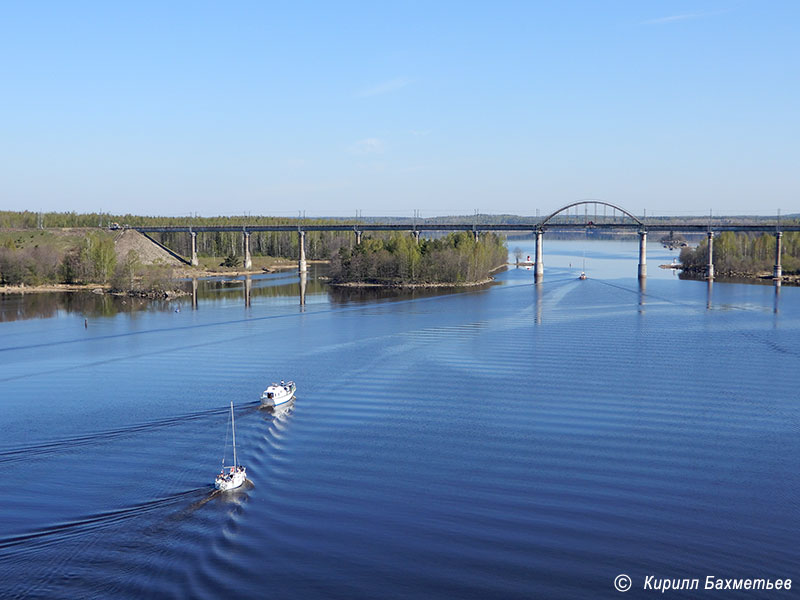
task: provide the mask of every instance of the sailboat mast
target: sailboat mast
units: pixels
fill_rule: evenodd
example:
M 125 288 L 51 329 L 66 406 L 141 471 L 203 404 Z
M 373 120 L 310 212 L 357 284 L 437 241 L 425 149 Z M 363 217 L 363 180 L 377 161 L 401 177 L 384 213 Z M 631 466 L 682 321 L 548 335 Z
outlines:
M 234 414 L 233 407 L 233 403 L 231 400 L 231 417 L 233 437 L 233 451 L 234 467 L 238 466 L 236 454 L 235 430 Z

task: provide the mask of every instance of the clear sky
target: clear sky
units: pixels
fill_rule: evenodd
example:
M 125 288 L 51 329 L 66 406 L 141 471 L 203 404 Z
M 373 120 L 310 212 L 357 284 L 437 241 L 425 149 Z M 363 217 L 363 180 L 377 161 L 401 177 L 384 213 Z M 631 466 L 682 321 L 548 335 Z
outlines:
M 531 216 L 583 198 L 603 199 L 640 214 L 776 213 L 800 212 L 800 1 L 731 1 L 357 2 L 99 2 L 0 2 L 0 209 L 127 212 L 173 216 L 189 214 L 352 215 L 435 215 L 509 212 Z

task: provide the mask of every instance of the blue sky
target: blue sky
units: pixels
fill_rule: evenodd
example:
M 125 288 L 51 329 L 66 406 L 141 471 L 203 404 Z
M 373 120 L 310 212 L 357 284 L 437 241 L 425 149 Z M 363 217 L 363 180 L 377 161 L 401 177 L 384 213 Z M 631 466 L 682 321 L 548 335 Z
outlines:
M 168 215 L 200 214 L 345 215 L 434 215 L 508 212 L 533 216 L 588 197 L 622 205 L 637 214 L 784 213 L 800 211 L 800 2 L 701 1 L 473 2 L 20 2 L 3 4 L 0 27 L 0 209 L 99 211 Z

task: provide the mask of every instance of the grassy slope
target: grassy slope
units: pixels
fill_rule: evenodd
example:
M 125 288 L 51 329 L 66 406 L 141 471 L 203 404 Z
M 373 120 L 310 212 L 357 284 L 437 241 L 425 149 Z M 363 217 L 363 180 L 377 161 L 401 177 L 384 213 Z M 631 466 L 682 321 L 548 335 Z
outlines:
M 73 229 L 51 229 L 47 230 L 25 229 L 0 229 L 0 247 L 12 247 L 18 249 L 38 247 L 51 248 L 57 252 L 59 256 L 63 256 L 68 250 L 83 243 L 88 229 L 77 228 Z M 96 232 L 113 240 L 113 232 L 95 229 L 91 229 Z

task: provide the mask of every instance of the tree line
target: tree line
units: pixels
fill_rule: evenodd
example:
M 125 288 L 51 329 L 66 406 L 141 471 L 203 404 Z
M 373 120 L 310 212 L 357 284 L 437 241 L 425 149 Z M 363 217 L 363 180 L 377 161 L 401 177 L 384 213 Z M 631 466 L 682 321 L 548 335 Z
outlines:
M 715 271 L 720 274 L 756 274 L 761 271 L 771 271 L 775 261 L 775 247 L 776 243 L 774 234 L 765 233 L 758 235 L 745 232 L 724 231 L 713 238 L 713 258 Z M 781 259 L 783 272 L 787 274 L 800 274 L 800 232 L 783 232 L 782 237 L 782 246 Z M 708 241 L 703 239 L 696 248 L 686 247 L 682 249 L 680 256 L 683 270 L 691 272 L 704 272 L 708 261 Z
M 0 228 L 15 228 L 34 229 L 40 226 L 48 228 L 79 228 L 98 227 L 107 228 L 114 224 L 121 226 L 162 226 L 185 227 L 260 225 L 356 225 L 371 219 L 356 220 L 323 218 L 290 218 L 245 215 L 206 217 L 189 216 L 181 217 L 165 217 L 124 214 L 62 212 L 0 211 Z M 251 232 L 250 251 L 253 256 L 266 256 L 297 259 L 299 252 L 299 239 L 296 231 L 279 232 Z M 198 255 L 210 257 L 242 257 L 244 253 L 242 233 L 237 231 L 227 232 L 212 231 L 198 233 L 196 239 Z M 353 247 L 355 243 L 355 233 L 338 231 L 308 231 L 305 236 L 306 257 L 311 260 L 326 260 L 336 255 L 342 246 Z M 184 232 L 162 232 L 149 235 L 181 256 L 187 257 L 191 255 L 191 235 Z M 473 218 L 478 223 L 506 222 L 512 219 L 512 215 L 478 215 Z M 453 217 L 418 220 L 422 223 L 441 223 L 462 222 L 473 217 Z M 409 228 L 414 227 L 411 219 L 380 218 L 381 221 L 408 223 Z
M 64 228 L 109 227 L 113 224 L 132 227 L 147 226 L 202 227 L 206 226 L 275 225 L 306 225 L 355 224 L 355 221 L 313 218 L 293 219 L 259 216 L 175 217 L 160 217 L 125 214 L 119 215 L 100 213 L 51 212 L 39 213 L 28 211 L 0 211 L 0 228 L 22 228 L 53 227 Z M 299 241 L 297 231 L 280 232 L 251 232 L 250 249 L 252 255 L 296 258 L 299 254 Z M 197 252 L 202 256 L 224 257 L 244 255 L 242 232 L 228 232 L 202 232 L 197 235 Z M 348 232 L 324 231 L 306 232 L 305 241 L 307 259 L 329 259 L 343 243 L 352 243 L 355 234 Z M 149 233 L 155 239 L 182 256 L 191 256 L 191 235 L 183 232 Z
M 342 246 L 330 260 L 331 278 L 338 283 L 352 282 L 357 283 L 399 284 L 459 283 L 480 281 L 488 278 L 491 271 L 507 262 L 507 251 L 503 238 L 493 233 L 481 234 L 476 241 L 472 233 L 456 232 L 442 238 L 417 240 L 408 234 L 394 233 L 385 237 L 365 237 L 360 244 L 350 247 Z
M 65 250 L 49 237 L 37 239 L 35 245 L 27 245 L 8 236 L 0 249 L 0 283 L 8 285 L 39 285 L 51 283 L 106 283 L 114 272 L 116 265 L 116 256 L 113 239 L 110 235 L 104 232 L 92 232 L 80 237 L 75 237 L 73 242 Z

